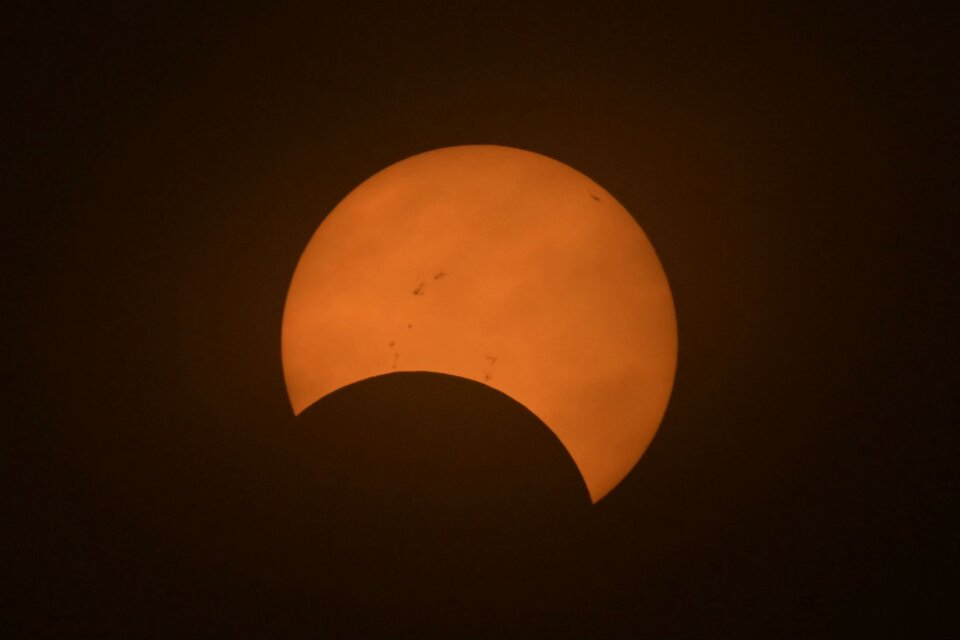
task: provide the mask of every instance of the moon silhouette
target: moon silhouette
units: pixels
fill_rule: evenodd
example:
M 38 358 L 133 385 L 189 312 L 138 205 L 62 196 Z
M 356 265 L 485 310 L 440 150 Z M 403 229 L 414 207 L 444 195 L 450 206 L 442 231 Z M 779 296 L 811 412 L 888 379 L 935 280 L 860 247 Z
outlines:
M 356 381 L 397 371 L 425 371 L 459 376 L 493 387 L 525 406 L 555 433 L 579 468 L 594 503 L 616 486 L 637 462 L 652 439 L 664 415 L 673 385 L 677 356 L 676 318 L 668 281 L 653 247 L 633 217 L 602 187 L 569 166 L 536 153 L 500 146 L 474 145 L 439 149 L 407 158 L 375 174 L 348 194 L 319 226 L 299 260 L 287 295 L 282 326 L 282 361 L 287 390 L 294 413 L 298 414 L 322 397 Z

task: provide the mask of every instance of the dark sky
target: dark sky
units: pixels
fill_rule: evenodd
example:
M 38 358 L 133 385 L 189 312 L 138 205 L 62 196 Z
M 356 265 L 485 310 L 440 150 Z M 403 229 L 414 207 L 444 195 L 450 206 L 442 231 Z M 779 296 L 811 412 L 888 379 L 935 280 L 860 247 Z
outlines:
M 467 9 L 446 3 L 241 10 L 154 7 L 16 9 L 6 17 L 6 176 L 13 184 L 3 220 L 6 416 L 3 420 L 3 616 L 14 637 L 146 636 L 419 637 L 850 637 L 883 631 L 934 638 L 948 630 L 957 591 L 956 505 L 949 503 L 957 440 L 952 400 L 956 363 L 957 108 L 947 97 L 957 76 L 957 22 L 930 8 L 839 10 L 830 6 L 645 10 L 626 2 L 600 7 L 502 2 Z M 354 186 L 388 164 L 428 149 L 476 142 L 520 147 L 561 160 L 598 181 L 635 215 L 659 253 L 676 298 L 681 352 L 673 398 L 659 433 L 638 466 L 611 495 L 590 508 L 568 458 L 544 425 L 506 396 L 465 380 L 422 374 L 391 376 L 344 389 L 294 420 L 285 396 L 278 348 L 283 300 L 299 254 L 324 215 Z

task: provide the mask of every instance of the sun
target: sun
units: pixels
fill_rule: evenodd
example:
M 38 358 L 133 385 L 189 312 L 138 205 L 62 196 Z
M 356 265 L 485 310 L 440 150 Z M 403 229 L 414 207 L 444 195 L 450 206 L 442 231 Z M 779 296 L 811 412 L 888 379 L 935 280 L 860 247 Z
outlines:
M 595 502 L 607 493 L 628 473 L 650 443 L 664 415 L 671 392 L 677 360 L 677 328 L 671 292 L 657 254 L 635 219 L 601 186 L 569 166 L 536 153 L 506 147 L 477 145 L 445 148 L 413 156 L 375 174 L 347 195 L 320 225 L 301 256 L 289 287 L 282 327 L 282 360 L 289 397 L 295 414 L 335 390 L 356 381 L 394 371 L 428 371 L 460 376 L 497 388 L 528 408 L 555 432 L 579 468 Z

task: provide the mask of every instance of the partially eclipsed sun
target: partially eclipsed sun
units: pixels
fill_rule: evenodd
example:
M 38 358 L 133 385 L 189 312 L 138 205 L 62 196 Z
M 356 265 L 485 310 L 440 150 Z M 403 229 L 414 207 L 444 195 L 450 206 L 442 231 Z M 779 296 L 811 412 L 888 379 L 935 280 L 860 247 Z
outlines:
M 506 393 L 538 416 L 559 438 L 579 468 L 594 502 L 605 496 L 630 471 L 650 443 L 664 415 L 673 383 L 677 357 L 677 326 L 670 288 L 652 245 L 631 215 L 604 189 L 567 165 L 531 152 L 499 146 L 461 146 L 436 150 L 408 158 L 375 174 L 345 197 L 320 225 L 300 258 L 287 296 L 282 329 L 282 359 L 289 399 L 297 415 L 326 394 L 356 381 L 396 371 L 429 371 L 472 379 Z

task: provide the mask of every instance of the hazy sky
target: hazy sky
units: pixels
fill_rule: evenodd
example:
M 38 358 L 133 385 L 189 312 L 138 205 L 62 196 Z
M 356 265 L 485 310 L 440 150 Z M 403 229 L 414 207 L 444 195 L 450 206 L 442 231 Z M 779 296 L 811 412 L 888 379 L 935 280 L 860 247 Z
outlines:
M 422 3 L 223 10 L 173 6 L 20 7 L 9 15 L 7 174 L 13 186 L 4 221 L 7 395 L 2 473 L 8 518 L 1 550 L 12 612 L 0 617 L 22 635 L 248 635 L 253 628 L 288 635 L 374 635 L 484 626 L 513 625 L 518 635 L 713 637 L 837 637 L 874 631 L 931 636 L 949 615 L 956 557 L 948 479 L 955 461 L 951 379 L 956 344 L 949 277 L 954 271 L 956 107 L 947 97 L 956 77 L 956 22 L 930 8 L 639 8 L 628 2 L 574 7 L 506 2 L 472 7 Z M 431 149 L 461 144 L 499 144 L 538 152 L 582 171 L 639 218 L 670 279 L 680 338 L 676 383 L 662 426 L 640 463 L 597 507 L 587 510 L 549 431 L 506 396 L 447 378 L 412 377 L 357 387 L 298 417 L 292 417 L 279 356 L 284 300 L 298 260 L 321 218 L 366 178 L 394 162 Z M 442 435 L 460 423 L 474 425 L 469 455 Z M 525 475 L 512 453 L 535 462 Z

